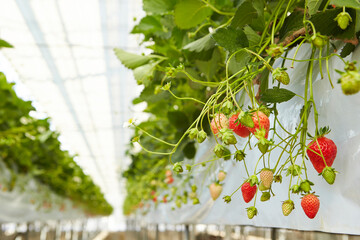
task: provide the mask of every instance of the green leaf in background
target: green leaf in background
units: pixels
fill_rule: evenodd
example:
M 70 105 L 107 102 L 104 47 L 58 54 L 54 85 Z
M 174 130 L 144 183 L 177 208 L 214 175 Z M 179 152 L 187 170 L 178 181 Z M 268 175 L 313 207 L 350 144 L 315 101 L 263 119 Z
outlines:
M 236 28 L 241 28 L 247 24 L 250 24 L 258 15 L 257 10 L 254 8 L 252 3 L 248 0 L 241 2 L 241 4 L 237 9 L 231 23 L 231 27 Z
M 356 46 L 350 43 L 347 43 L 342 49 L 340 56 L 343 58 L 344 58 L 354 51 L 355 47 Z
M 312 16 L 310 20 L 312 21 L 315 26 L 316 30 L 323 35 L 332 36 L 339 39 L 353 39 L 355 36 L 356 11 L 354 9 L 348 8 L 346 10 L 350 15 L 352 18 L 352 22 L 349 23 L 348 27 L 344 30 L 341 29 L 338 25 L 336 21 L 334 20 L 339 13 L 342 12 L 342 8 L 338 8 L 334 9 L 326 10 L 325 12 L 321 12 L 316 14 Z
M 268 103 L 279 103 L 288 101 L 294 97 L 295 95 L 296 94 L 291 91 L 283 88 L 274 87 L 273 89 L 267 89 L 261 96 L 261 101 Z
M 218 69 L 219 65 L 222 60 L 221 54 L 219 50 L 217 49 L 215 49 L 212 56 L 211 60 L 207 61 L 200 61 L 198 60 L 195 62 L 200 71 L 205 75 L 208 81 L 212 80 Z
M 247 37 L 249 42 L 249 46 L 251 47 L 253 46 L 257 46 L 259 43 L 261 39 L 260 35 L 249 26 L 245 26 L 244 29 L 244 33 L 245 33 Z
M 12 45 L 4 40 L 0 39 L 0 48 L 4 47 L 7 48 L 13 48 L 13 45 Z
M 157 32 L 162 32 L 163 28 L 163 26 L 160 22 L 160 17 L 158 16 L 147 16 L 141 19 L 139 24 L 135 26 L 131 32 L 132 33 L 142 33 L 146 34 L 149 33 L 154 34 Z
M 330 3 L 331 4 L 332 4 L 339 7 L 344 7 L 342 6 L 358 9 L 360 9 L 360 2 L 357 0 L 331 0 Z
M 220 28 L 215 31 L 212 35 L 213 39 L 216 41 L 219 46 L 223 47 L 227 50 L 231 52 L 235 52 L 237 50 L 241 48 L 248 47 L 249 43 L 244 31 L 243 31 L 239 29 L 234 30 L 236 29 L 229 27 L 227 28 Z
M 143 84 L 146 86 L 148 85 L 153 74 L 155 68 L 159 61 L 151 63 L 135 68 L 133 72 L 136 80 L 139 84 Z
M 124 65 L 128 68 L 130 69 L 134 69 L 147 63 L 148 63 L 151 58 L 148 56 L 144 56 L 131 53 L 130 53 L 118 48 L 115 48 L 114 50 L 115 54 L 117 57 L 121 62 Z
M 322 2 L 322 0 L 308 0 L 307 5 L 308 10 L 310 15 L 311 15 L 315 14 L 318 10 Z
M 195 146 L 194 141 L 190 141 L 192 142 L 187 143 L 183 150 L 183 152 L 186 158 L 191 159 L 195 158 L 196 150 Z
M 214 47 L 215 45 L 215 41 L 211 38 L 211 34 L 209 34 L 192 42 L 183 47 L 183 49 L 188 50 L 194 52 L 199 52 L 208 50 Z
M 302 28 L 303 28 L 303 14 L 302 14 L 299 12 L 294 12 L 290 14 L 288 18 L 285 19 L 283 27 L 279 30 L 280 41 L 282 41 L 287 37 L 291 35 L 296 31 Z
M 176 2 L 176 0 L 143 0 L 143 10 L 148 13 L 157 14 L 163 14 L 173 9 Z
M 212 10 L 199 0 L 183 0 L 178 3 L 175 7 L 174 15 L 175 19 L 175 23 L 179 28 L 184 29 L 188 29 L 196 26 L 206 19 L 212 12 Z
M 177 131 L 181 131 L 182 132 L 186 130 L 189 126 L 189 121 L 185 113 L 181 111 L 169 111 L 167 115 L 168 117 L 169 123 L 171 124 L 179 130 Z

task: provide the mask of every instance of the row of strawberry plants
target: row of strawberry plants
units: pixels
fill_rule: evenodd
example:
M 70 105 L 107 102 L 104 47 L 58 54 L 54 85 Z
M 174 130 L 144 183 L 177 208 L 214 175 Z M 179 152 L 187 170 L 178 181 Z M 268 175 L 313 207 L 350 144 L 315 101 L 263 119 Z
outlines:
M 131 119 L 128 123 L 136 130 L 128 152 L 133 161 L 128 170 L 123 175 L 127 180 L 128 195 L 124 204 L 124 212 L 129 214 L 140 208 L 144 209 L 144 203 L 151 200 L 156 203 L 174 201 L 175 206 L 180 207 L 190 199 L 198 205 L 197 188 L 191 177 L 194 168 L 206 165 L 213 162 L 233 159 L 242 163 L 247 173 L 246 180 L 230 194 L 223 197 L 225 202 L 230 202 L 234 193 L 241 189 L 245 203 L 253 200 L 253 205 L 247 208 L 248 217 L 252 218 L 257 214 L 256 197 L 259 192 L 261 201 L 268 201 L 274 193 L 272 189 L 272 182 L 282 183 L 284 172 L 290 180 L 288 199 L 284 199 L 282 207 L 284 216 L 289 215 L 294 208 L 293 196 L 303 194 L 301 205 L 308 218 L 315 218 L 321 202 L 312 190 L 314 183 L 308 178 L 309 160 L 315 170 L 330 184 L 334 184 L 337 172 L 331 167 L 337 155 L 337 148 L 334 142 L 325 136 L 330 130 L 328 126 L 320 127 L 318 121 L 319 114 L 315 103 L 316 93 L 313 88 L 315 63 L 319 65 L 319 76 L 328 78 L 331 88 L 340 87 L 345 95 L 352 95 L 360 91 L 360 76 L 355 62 L 347 62 L 343 59 L 352 52 L 357 44 L 360 26 L 356 19 L 360 6 L 356 0 L 343 2 L 335 0 L 329 1 L 273 1 L 257 0 L 253 1 L 177 0 L 165 1 L 143 0 L 143 8 L 147 14 L 132 30 L 132 34 L 142 34 L 147 47 L 153 51 L 148 55 L 137 55 L 115 48 L 115 54 L 124 65 L 134 71 L 134 76 L 138 83 L 144 85 L 144 90 L 134 103 L 147 102 L 146 112 L 152 113 L 149 120 L 138 124 Z M 295 97 L 304 101 L 300 116 L 293 130 L 285 128 L 279 118 L 278 105 Z M 292 82 L 284 66 L 287 62 L 304 62 L 308 65 L 301 96 L 285 88 Z M 195 156 L 196 146 L 211 136 L 215 138 L 214 157 L 199 164 L 182 164 L 184 157 L 190 159 Z M 338 86 L 333 84 L 329 64 L 330 58 L 340 58 L 345 64 L 344 72 L 339 70 Z M 246 155 L 247 151 L 255 151 L 250 141 L 254 136 L 257 140 L 256 146 L 261 153 L 254 169 L 248 169 Z M 223 190 L 220 181 L 224 181 L 224 172 L 219 172 L 218 181 L 209 186 L 211 195 L 215 201 Z M 170 169 L 171 164 L 173 172 L 177 173 L 178 186 L 192 186 L 190 191 L 169 186 L 174 179 Z M 310 57 L 303 59 L 295 58 L 304 44 L 309 45 Z M 236 136 L 248 139 L 241 149 Z M 143 148 L 140 152 L 131 151 L 136 143 Z M 312 117 L 316 129 L 308 128 Z M 143 212 L 147 212 L 153 206 L 147 203 Z M 274 63 L 281 60 L 281 66 L 274 69 Z M 280 151 L 280 155 L 272 154 L 275 150 Z M 291 49 L 294 56 L 288 56 Z
M 86 175 L 78 164 L 74 161 L 74 157 L 68 151 L 62 150 L 60 141 L 58 139 L 59 133 L 50 130 L 50 126 L 49 119 L 37 119 L 30 116 L 30 112 L 35 110 L 30 101 L 25 101 L 18 97 L 13 88 L 14 84 L 8 83 L 4 74 L 0 72 L 0 159 L 11 173 L 5 181 L 1 183 L 2 191 L 11 191 L 16 186 L 18 175 L 30 175 L 40 183 L 48 186 L 51 191 L 58 195 L 71 200 L 76 205 L 80 206 L 88 215 L 108 215 L 112 213 L 112 207 L 106 200 L 99 187 L 95 185 L 90 176 Z M 6 47 L 11 47 L 11 45 L 4 45 L 1 39 L 1 46 Z

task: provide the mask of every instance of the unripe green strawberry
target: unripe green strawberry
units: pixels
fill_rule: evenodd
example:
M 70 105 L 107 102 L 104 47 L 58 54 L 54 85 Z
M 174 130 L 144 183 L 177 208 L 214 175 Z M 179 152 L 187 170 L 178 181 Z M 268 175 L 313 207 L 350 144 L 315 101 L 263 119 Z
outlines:
M 267 50 L 266 51 L 269 56 L 273 57 L 277 57 L 281 56 L 284 52 L 284 47 L 281 45 L 271 44 Z
M 255 207 L 251 207 L 247 208 L 247 215 L 249 219 L 251 219 L 255 216 L 256 216 L 258 211 L 257 210 Z
M 342 12 L 337 15 L 337 17 L 333 20 L 337 21 L 339 27 L 344 30 L 349 26 L 349 22 L 352 22 L 352 19 L 350 15 L 346 12 Z
M 301 190 L 299 185 L 296 184 L 291 187 L 292 193 L 295 193 L 296 194 L 300 192 L 300 190 Z
M 199 204 L 200 202 L 198 198 L 194 198 L 193 201 L 193 205 Z
M 180 163 L 178 162 L 174 164 L 173 169 L 174 172 L 179 173 L 183 172 L 183 169 Z
M 229 160 L 231 157 L 231 153 L 229 149 L 225 147 L 225 151 L 223 157 L 224 160 Z
M 199 131 L 199 132 L 197 136 L 197 141 L 200 143 L 204 142 L 204 141 L 207 137 L 206 132 L 203 130 Z
M 221 193 L 223 188 L 222 185 L 221 185 L 217 183 L 212 183 L 209 188 L 211 197 L 214 201 L 219 197 Z
M 233 109 L 233 105 L 232 102 L 228 101 L 227 101 L 223 103 L 221 109 L 222 107 L 222 111 L 226 114 L 230 114 L 231 113 Z
M 212 120 L 210 126 L 211 124 L 211 128 L 214 134 L 217 135 L 220 130 L 224 128 L 229 128 L 229 122 L 227 118 L 224 114 L 220 113 L 221 114 L 216 114 Z
M 282 207 L 282 211 L 284 216 L 288 216 L 292 211 L 294 208 L 294 202 L 291 200 L 287 200 L 283 202 Z
M 263 154 L 267 153 L 269 146 L 269 144 L 268 143 L 262 144 L 260 141 L 258 144 L 258 148 L 262 154 Z
M 265 168 L 262 170 L 261 170 L 260 174 L 260 178 L 263 184 L 266 188 L 270 188 L 273 180 L 273 174 L 272 170 Z
M 184 195 L 183 194 L 182 198 L 181 198 L 183 203 L 186 204 L 187 204 L 187 194 L 186 196 Z
M 327 182 L 332 185 L 334 183 L 336 176 L 336 172 L 334 168 L 329 167 L 325 167 L 322 172 L 321 174 L 326 181 Z
M 189 198 L 192 199 L 196 198 L 197 196 L 198 195 L 194 192 L 190 192 L 189 194 Z
M 232 130 L 225 128 L 220 130 L 220 136 L 225 145 L 236 144 L 237 142 L 237 140 L 235 136 L 233 135 Z
M 261 191 L 265 191 L 269 189 L 270 188 L 265 187 L 263 183 L 261 181 L 259 184 L 259 190 Z
M 224 155 L 225 151 L 225 147 L 220 144 L 217 144 L 214 149 L 214 152 L 217 157 L 222 158 Z
M 190 128 L 189 135 L 190 140 L 191 139 L 195 139 L 197 137 L 198 133 L 199 132 L 197 128 L 192 128 L 191 130 Z
M 175 202 L 175 205 L 178 207 L 176 208 L 181 208 L 182 203 L 181 198 L 177 198 Z
M 263 201 L 268 201 L 269 200 L 271 196 L 269 192 L 263 192 L 261 197 L 260 200 Z
M 246 154 L 241 150 L 237 150 L 235 153 L 234 159 L 237 161 L 243 161 L 241 160 L 245 159 Z
M 227 172 L 221 171 L 218 173 L 218 179 L 220 183 L 222 181 L 225 180 L 227 174 L 225 173 Z
M 314 46 L 321 49 L 322 48 L 327 44 L 328 40 L 327 36 L 321 35 L 317 33 L 318 34 L 314 35 L 311 37 L 312 43 Z
M 358 72 L 354 71 L 349 71 L 345 73 L 344 73 L 339 80 L 340 81 L 342 90 L 345 95 L 350 95 L 358 93 L 360 90 L 360 75 Z
M 285 70 L 287 69 L 285 68 L 276 68 L 272 73 L 274 79 L 275 79 L 281 83 L 285 85 L 288 85 L 290 81 L 290 78 L 288 74 Z
M 196 192 L 197 188 L 197 186 L 196 185 L 192 185 L 191 188 L 192 192 Z

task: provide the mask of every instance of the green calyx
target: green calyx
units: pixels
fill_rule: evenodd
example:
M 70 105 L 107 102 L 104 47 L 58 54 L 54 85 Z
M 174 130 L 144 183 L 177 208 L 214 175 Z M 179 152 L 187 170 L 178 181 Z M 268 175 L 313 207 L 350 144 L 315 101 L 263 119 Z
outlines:
M 217 144 L 214 149 L 214 152 L 217 157 L 222 158 L 224 155 L 225 151 L 225 147 L 220 144 Z
M 305 193 L 309 193 L 311 190 L 311 186 L 314 185 L 311 181 L 307 180 L 304 180 L 300 182 L 300 191 L 304 192 Z
M 231 196 L 227 196 L 229 195 L 223 197 L 225 203 L 227 203 L 231 202 Z
M 223 103 L 221 107 L 222 108 L 222 112 L 225 114 L 229 114 L 231 113 L 233 109 L 233 105 L 232 102 L 228 101 L 227 101 Z
M 246 155 L 244 151 L 240 150 L 237 150 L 235 153 L 234 158 L 236 161 L 240 161 L 244 160 Z
M 284 53 L 284 47 L 282 45 L 272 44 L 271 44 L 268 49 L 266 49 L 267 54 L 272 57 L 275 58 L 279 57 L 280 56 Z

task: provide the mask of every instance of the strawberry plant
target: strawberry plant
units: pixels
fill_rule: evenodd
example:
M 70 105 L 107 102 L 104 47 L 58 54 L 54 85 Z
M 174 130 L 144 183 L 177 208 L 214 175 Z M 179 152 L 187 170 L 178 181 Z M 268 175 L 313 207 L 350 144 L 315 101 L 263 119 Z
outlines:
M 321 1 L 273 1 L 259 0 L 251 1 L 181 0 L 164 1 L 144 0 L 144 9 L 147 15 L 132 29 L 132 34 L 142 34 L 144 45 L 152 52 L 147 55 L 138 55 L 115 48 L 115 54 L 126 67 L 133 70 L 136 81 L 145 87 L 134 103 L 147 102 L 146 112 L 150 113 L 150 120 L 137 124 L 129 121 L 134 130 L 134 137 L 130 143 L 129 152 L 132 162 L 123 175 L 127 180 L 128 195 L 124 204 L 124 212 L 130 214 L 138 208 L 139 204 L 150 200 L 149 193 L 154 190 L 160 195 L 169 194 L 168 202 L 174 201 L 174 208 L 183 206 L 190 195 L 181 193 L 195 184 L 193 176 L 201 174 L 204 179 L 213 177 L 219 170 L 214 168 L 216 162 L 234 160 L 246 170 L 245 182 L 223 197 L 226 203 L 230 202 L 236 192 L 241 189 L 245 202 L 253 201 L 253 206 L 246 209 L 250 219 L 258 214 L 256 207 L 257 192 L 262 191 L 260 201 L 268 201 L 274 193 L 272 185 L 281 184 L 286 177 L 290 184 L 285 186 L 289 198 L 284 200 L 282 208 L 285 217 L 295 208 L 292 198 L 300 198 L 299 194 L 307 194 L 303 199 L 316 187 L 309 178 L 308 171 L 318 172 L 330 184 L 334 184 L 336 171 L 332 166 L 336 159 L 336 143 L 324 135 L 330 132 L 328 127 L 320 127 L 318 118 L 320 114 L 316 105 L 315 76 L 326 79 L 331 88 L 341 88 L 345 95 L 356 94 L 360 89 L 359 72 L 355 62 L 347 62 L 343 59 L 352 52 L 358 43 L 359 29 L 356 19 L 358 3 L 354 1 Z M 303 106 L 295 125 L 290 128 L 284 126 L 282 113 L 278 111 L 279 105 L 285 102 L 290 102 L 295 98 L 301 99 Z M 294 93 L 290 87 L 297 82 L 288 74 L 296 63 L 306 64 L 306 72 L 301 80 L 301 93 Z M 198 146 L 204 143 L 213 145 L 213 156 L 200 163 L 193 160 Z M 339 58 L 345 64 L 344 71 L 339 71 L 339 85 L 334 85 L 329 64 L 330 58 Z M 174 187 L 163 184 L 168 168 L 179 174 L 174 176 Z M 222 189 L 214 183 L 209 187 L 215 200 Z M 247 159 L 246 154 L 252 151 L 260 151 L 259 159 Z M 308 56 L 298 59 L 297 54 L 304 49 L 308 49 Z M 143 149 L 139 152 L 131 151 L 136 144 Z M 256 161 L 255 168 L 247 167 L 249 161 Z M 145 213 L 157 203 L 140 210 Z M 204 189 L 205 184 L 195 183 Z M 310 218 L 316 217 L 310 213 Z

